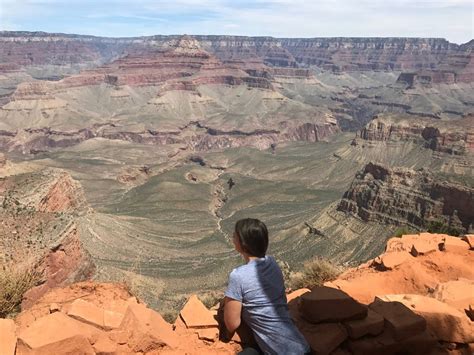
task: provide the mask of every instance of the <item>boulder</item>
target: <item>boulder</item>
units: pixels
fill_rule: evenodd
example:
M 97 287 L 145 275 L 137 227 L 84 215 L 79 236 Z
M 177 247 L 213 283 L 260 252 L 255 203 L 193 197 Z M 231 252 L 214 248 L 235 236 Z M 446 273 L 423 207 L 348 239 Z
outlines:
M 214 317 L 212 312 L 206 308 L 204 304 L 200 301 L 196 295 L 192 295 L 181 311 L 180 315 L 188 328 L 201 328 L 218 327 L 218 322 Z
M 322 286 L 316 286 L 309 292 L 303 294 L 300 298 L 299 310 L 303 318 L 311 323 L 332 322 L 337 322 L 347 320 L 362 319 L 366 317 L 367 313 L 367 306 L 361 304 L 352 298 L 346 293 L 338 289 Z
M 411 336 L 421 333 L 426 329 L 426 322 L 423 317 L 419 316 L 402 303 L 400 302 L 385 301 L 385 299 L 378 297 L 376 297 L 375 301 L 368 306 L 371 309 L 385 318 L 385 325 L 391 333 L 396 341 L 400 341 Z
M 411 256 L 408 252 L 402 251 L 396 251 L 392 252 L 389 252 L 385 253 L 374 259 L 375 263 L 380 265 L 384 268 L 388 270 L 390 270 L 400 265 L 409 259 Z
M 425 296 L 404 294 L 400 295 L 389 295 L 383 296 L 379 299 L 396 303 L 401 303 L 415 313 L 422 317 L 426 322 L 428 328 L 437 339 L 447 342 L 462 343 L 470 343 L 474 342 L 474 326 L 470 321 L 466 314 L 461 312 L 445 303 L 433 298 Z
M 370 309 L 368 311 L 367 317 L 363 319 L 344 322 L 348 334 L 351 339 L 357 339 L 363 337 L 361 336 L 370 335 L 374 336 L 383 332 L 384 326 L 384 319 L 382 316 Z
M 418 240 L 414 241 L 411 249 L 410 252 L 414 257 L 416 257 L 420 255 L 425 255 L 439 250 L 438 244 L 429 241 L 423 240 Z
M 88 340 L 85 336 L 81 335 L 77 335 L 70 337 L 38 347 L 29 351 L 27 347 L 20 347 L 21 350 L 19 350 L 17 355 L 58 355 L 63 354 L 86 355 L 96 355 L 96 353 Z
M 315 324 L 305 323 L 300 326 L 300 330 L 310 346 L 314 355 L 328 355 L 347 339 L 347 333 L 345 327 L 338 323 Z
M 0 355 L 14 355 L 15 353 L 17 339 L 16 332 L 16 326 L 13 320 L 9 319 L 0 319 Z
M 418 334 L 406 338 L 402 340 L 396 340 L 391 332 L 386 332 L 374 337 L 366 337 L 356 340 L 349 340 L 349 348 L 352 354 L 357 355 L 398 355 L 402 354 L 407 355 L 430 354 L 437 347 L 438 343 L 426 330 Z
M 470 245 L 464 240 L 458 237 L 455 237 L 446 235 L 443 240 L 441 247 L 442 251 L 455 252 L 461 252 L 461 253 L 465 252 L 470 249 Z
M 129 332 L 130 337 L 127 343 L 134 352 L 147 352 L 161 349 L 167 347 L 173 348 L 177 347 L 179 343 L 177 335 L 172 331 L 172 326 L 163 319 L 160 314 L 148 308 L 142 304 L 135 304 L 128 307 L 119 329 Z

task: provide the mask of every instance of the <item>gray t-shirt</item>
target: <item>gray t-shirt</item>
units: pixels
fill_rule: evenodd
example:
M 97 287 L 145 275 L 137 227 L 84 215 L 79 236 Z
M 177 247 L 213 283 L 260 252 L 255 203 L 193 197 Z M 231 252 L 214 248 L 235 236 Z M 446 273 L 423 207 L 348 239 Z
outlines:
M 251 260 L 246 264 L 236 268 L 230 273 L 228 287 L 225 293 L 226 296 L 242 303 L 242 318 L 252 330 L 258 345 L 265 354 L 303 354 L 310 351 L 308 344 L 291 319 L 289 314 L 282 273 L 274 258 L 269 255 L 262 258 Z

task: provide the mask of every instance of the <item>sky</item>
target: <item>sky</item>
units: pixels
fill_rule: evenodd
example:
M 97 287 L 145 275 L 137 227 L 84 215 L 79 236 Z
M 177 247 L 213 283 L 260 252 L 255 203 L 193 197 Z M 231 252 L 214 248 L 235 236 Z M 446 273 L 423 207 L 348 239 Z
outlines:
M 474 38 L 473 9 L 474 0 L 252 0 L 103 0 L 0 0 L 0 30 L 37 31 L 83 34 L 114 37 L 125 37 L 161 34 L 214 34 L 285 37 L 441 37 L 458 44 L 466 42 Z

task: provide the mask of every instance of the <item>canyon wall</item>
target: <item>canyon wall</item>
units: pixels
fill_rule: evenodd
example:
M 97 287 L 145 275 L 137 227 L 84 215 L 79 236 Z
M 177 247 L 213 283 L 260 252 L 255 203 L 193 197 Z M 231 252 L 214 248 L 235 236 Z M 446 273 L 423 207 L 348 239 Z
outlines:
M 426 148 L 450 154 L 461 155 L 472 154 L 474 151 L 474 115 L 468 115 L 461 119 L 456 120 L 456 124 L 448 122 L 418 117 L 408 117 L 400 115 L 396 116 L 384 115 L 377 116 L 362 129 L 357 133 L 357 137 L 366 141 L 412 141 L 421 143 Z
M 282 67 L 315 66 L 336 71 L 361 70 L 429 70 L 438 69 L 459 72 L 462 81 L 471 80 L 471 74 L 464 73 L 466 66 L 472 66 L 471 44 L 457 45 L 439 38 L 288 38 L 227 36 L 192 36 L 205 49 L 223 61 L 259 61 L 271 66 Z M 142 51 L 145 48 L 163 49 L 169 42 L 178 41 L 180 36 L 157 36 L 126 38 L 105 38 L 89 36 L 54 34 L 38 32 L 14 32 L 2 31 L 0 35 L 0 47 L 4 49 L 0 55 L 1 68 L 8 70 L 15 67 L 36 64 L 69 64 L 81 61 L 109 61 L 115 57 Z
M 391 168 L 377 164 L 369 163 L 357 174 L 350 187 L 345 193 L 338 206 L 338 210 L 355 215 L 365 221 L 377 221 L 388 224 L 397 225 L 407 225 L 416 229 L 424 228 L 434 223 L 447 226 L 461 233 L 468 231 L 474 222 L 474 189 L 468 186 L 464 186 L 437 179 L 432 173 L 423 170 L 417 171 L 405 168 Z

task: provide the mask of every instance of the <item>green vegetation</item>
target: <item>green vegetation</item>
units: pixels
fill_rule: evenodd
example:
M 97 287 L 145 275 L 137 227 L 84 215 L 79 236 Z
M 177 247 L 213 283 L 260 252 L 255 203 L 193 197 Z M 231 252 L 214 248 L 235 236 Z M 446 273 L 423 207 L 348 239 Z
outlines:
M 461 235 L 464 232 L 460 228 L 454 227 L 442 221 L 438 220 L 432 220 L 434 221 L 429 221 L 426 226 L 427 227 L 427 231 L 433 233 L 439 233 L 457 236 Z
M 399 228 L 395 231 L 394 236 L 395 237 L 399 238 L 403 236 L 403 235 L 416 234 L 418 233 L 418 231 L 414 229 L 412 229 L 407 226 L 404 226 Z

